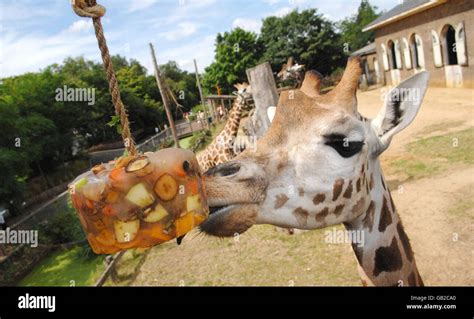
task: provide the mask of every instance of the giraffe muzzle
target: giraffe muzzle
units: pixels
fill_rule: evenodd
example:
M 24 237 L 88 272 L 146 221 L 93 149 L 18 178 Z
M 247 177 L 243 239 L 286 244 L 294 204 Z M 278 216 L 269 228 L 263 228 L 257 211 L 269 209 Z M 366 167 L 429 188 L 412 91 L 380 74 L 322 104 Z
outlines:
M 261 166 L 254 162 L 243 160 L 236 160 L 216 166 L 207 171 L 204 175 L 204 181 L 210 209 L 210 216 L 202 225 L 201 230 L 209 234 L 217 236 L 232 236 L 236 233 L 241 233 L 255 223 L 260 203 L 264 202 L 268 181 L 265 172 Z

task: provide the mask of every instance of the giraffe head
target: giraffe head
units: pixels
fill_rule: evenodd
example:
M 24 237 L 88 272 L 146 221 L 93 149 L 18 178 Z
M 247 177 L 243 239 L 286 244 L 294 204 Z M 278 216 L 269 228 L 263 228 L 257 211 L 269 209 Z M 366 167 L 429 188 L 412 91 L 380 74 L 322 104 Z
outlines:
M 252 98 L 251 86 L 248 83 L 244 82 L 242 83 L 240 83 L 234 84 L 234 87 L 238 90 L 232 93 L 234 94 L 235 95 L 244 101 L 248 99 Z
M 255 150 L 243 152 L 232 161 L 217 166 L 206 172 L 205 178 L 211 213 L 210 217 L 200 228 L 209 234 L 219 236 L 230 236 L 244 231 L 255 224 L 270 224 L 287 228 L 315 229 L 341 223 L 349 223 L 369 209 L 372 196 L 378 196 L 371 191 L 375 178 L 381 178 L 379 170 L 374 170 L 378 165 L 378 156 L 387 149 L 393 136 L 411 123 L 416 116 L 428 84 L 428 72 L 421 72 L 403 82 L 389 92 L 377 117 L 371 120 L 362 117 L 357 110 L 356 90 L 361 73 L 360 60 L 355 58 L 349 60 L 342 78 L 338 85 L 327 94 L 320 95 L 320 78 L 316 72 L 307 72 L 300 89 L 282 92 L 273 121 L 268 131 L 258 142 Z
M 294 63 L 294 61 L 293 57 L 289 57 L 286 63 L 282 65 L 282 69 L 277 73 L 277 78 L 282 82 L 289 80 L 293 80 L 297 82 L 296 84 L 299 85 L 301 81 L 302 77 L 302 73 L 304 69 L 304 65 L 301 65 L 297 63 Z

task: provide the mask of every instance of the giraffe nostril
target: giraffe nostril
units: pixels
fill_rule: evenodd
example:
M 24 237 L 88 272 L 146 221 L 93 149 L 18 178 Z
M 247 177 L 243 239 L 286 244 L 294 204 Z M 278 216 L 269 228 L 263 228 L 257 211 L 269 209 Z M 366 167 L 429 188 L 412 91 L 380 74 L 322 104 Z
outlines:
M 240 165 L 236 163 L 226 163 L 214 167 L 208 170 L 205 174 L 207 176 L 220 176 L 224 177 L 225 176 L 229 176 L 237 173 L 240 169 Z

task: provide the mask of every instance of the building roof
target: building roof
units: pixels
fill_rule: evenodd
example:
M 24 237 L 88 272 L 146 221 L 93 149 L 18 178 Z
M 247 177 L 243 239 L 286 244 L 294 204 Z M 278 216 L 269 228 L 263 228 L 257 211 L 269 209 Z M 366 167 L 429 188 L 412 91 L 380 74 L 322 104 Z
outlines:
M 448 0 L 404 0 L 404 1 L 390 10 L 383 14 L 363 28 L 363 31 L 367 31 L 376 29 L 407 17 L 420 12 L 428 9 L 435 6 L 445 3 Z
M 376 47 L 375 42 L 373 42 L 357 50 L 350 55 L 353 56 L 363 56 L 371 54 L 376 53 Z

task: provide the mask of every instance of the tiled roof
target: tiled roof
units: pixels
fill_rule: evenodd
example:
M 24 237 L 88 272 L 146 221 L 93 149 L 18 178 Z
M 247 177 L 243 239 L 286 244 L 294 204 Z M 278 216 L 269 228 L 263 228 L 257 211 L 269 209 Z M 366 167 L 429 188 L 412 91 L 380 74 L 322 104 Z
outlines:
M 351 54 L 351 56 L 361 56 L 370 54 L 376 52 L 376 47 L 375 43 L 371 43 L 359 49 Z
M 408 16 L 410 12 L 416 12 L 417 9 L 421 9 L 423 7 L 427 8 L 446 2 L 445 0 L 405 0 L 370 23 L 366 26 L 365 26 L 363 30 L 366 31 L 374 28 L 374 26 L 390 23 L 390 20 L 394 20 L 398 17 Z

